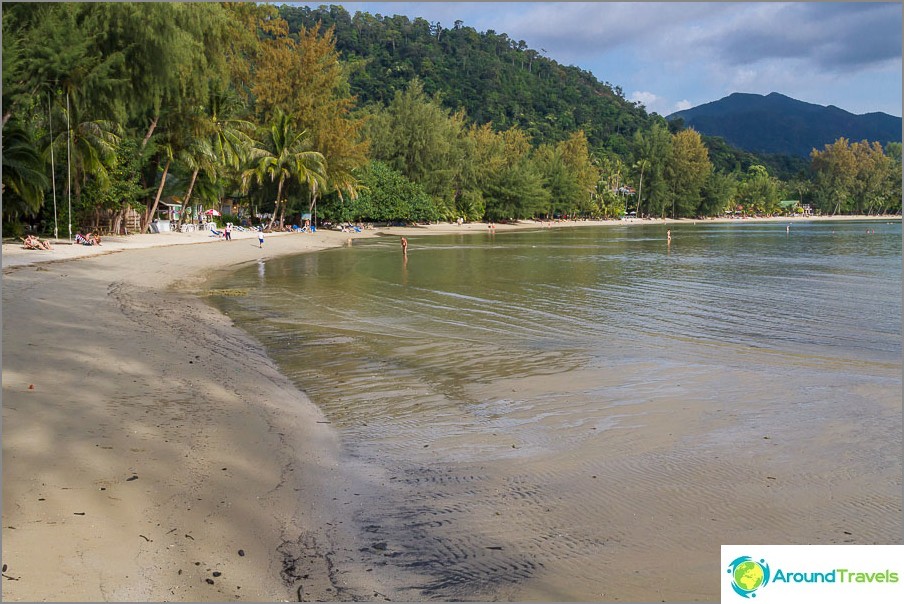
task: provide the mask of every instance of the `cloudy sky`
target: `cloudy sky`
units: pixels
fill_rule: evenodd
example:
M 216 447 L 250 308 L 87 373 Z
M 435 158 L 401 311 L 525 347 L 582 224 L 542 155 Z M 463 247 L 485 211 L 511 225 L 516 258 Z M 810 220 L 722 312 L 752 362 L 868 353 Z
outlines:
M 879 111 L 898 116 L 902 114 L 902 3 L 768 2 L 730 3 L 559 2 L 331 2 L 344 5 L 349 12 L 364 11 L 374 14 L 417 16 L 450 28 L 457 19 L 479 31 L 494 30 L 520 41 L 554 60 L 590 71 L 599 79 L 621 87 L 626 97 L 662 115 L 722 98 L 733 92 L 767 94 L 774 91 L 808 102 L 836 106 L 857 114 Z M 304 3 L 313 6 L 330 2 Z

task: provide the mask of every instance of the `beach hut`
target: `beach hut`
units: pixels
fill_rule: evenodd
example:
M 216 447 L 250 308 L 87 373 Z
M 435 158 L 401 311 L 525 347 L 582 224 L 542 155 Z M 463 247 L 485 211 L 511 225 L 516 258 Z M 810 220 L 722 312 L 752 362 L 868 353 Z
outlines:
M 783 215 L 796 215 L 798 212 L 798 207 L 800 206 L 800 202 L 797 200 L 785 200 L 779 202 L 779 206 Z

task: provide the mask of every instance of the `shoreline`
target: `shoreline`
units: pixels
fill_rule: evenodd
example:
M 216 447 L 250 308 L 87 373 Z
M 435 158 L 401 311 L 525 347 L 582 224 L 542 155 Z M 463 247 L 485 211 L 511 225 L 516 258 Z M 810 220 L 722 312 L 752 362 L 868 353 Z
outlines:
M 335 500 L 344 497 L 337 438 L 318 409 L 280 373 L 259 344 L 189 290 L 200 285 L 211 271 L 282 255 L 340 246 L 346 238 L 328 233 L 321 237 L 269 236 L 263 250 L 250 241 L 190 246 L 174 245 L 117 250 L 105 244 L 89 258 L 4 266 L 3 447 L 3 594 L 5 600 L 181 601 L 354 599 L 380 590 L 373 578 L 334 576 L 330 555 L 351 545 Z
M 167 232 L 163 233 L 105 237 L 102 246 L 84 246 L 72 243 L 65 238 L 47 239 L 55 248 L 49 252 L 38 250 L 25 250 L 20 243 L 6 239 L 2 244 L 2 267 L 5 272 L 14 267 L 46 262 L 63 261 L 87 257 L 100 256 L 126 250 L 182 245 L 226 243 L 221 239 L 215 238 L 204 232 L 184 233 Z M 664 219 L 591 220 L 523 221 L 496 224 L 496 232 L 550 228 L 594 227 L 648 225 L 666 225 L 675 226 L 703 224 L 800 223 L 836 221 L 901 221 L 902 215 L 846 215 L 842 216 L 778 217 L 748 218 Z M 477 233 L 488 231 L 488 223 L 472 222 L 459 226 L 453 223 L 437 223 L 428 225 L 375 227 L 359 233 L 345 233 L 320 228 L 316 234 L 266 233 L 265 249 L 269 255 L 272 249 L 271 241 L 275 238 L 291 237 L 306 238 L 299 250 L 281 250 L 280 255 L 339 247 L 351 240 L 387 235 L 392 236 L 411 236 L 433 234 Z M 247 240 L 256 243 L 256 235 L 251 231 L 237 232 L 232 233 L 235 241 Z
M 333 560 L 359 548 L 347 517 L 356 497 L 350 470 L 341 467 L 338 439 L 319 409 L 280 372 L 259 343 L 196 295 L 210 274 L 252 262 L 342 246 L 355 239 L 389 236 L 487 232 L 486 223 L 381 228 L 353 234 L 322 230 L 314 234 L 269 234 L 260 250 L 254 233 L 237 231 L 231 244 L 198 234 L 175 233 L 108 238 L 100 248 L 59 244 L 51 252 L 25 250 L 15 244 L 3 244 L 3 345 L 3 527 L 4 598 L 11 601 L 51 599 L 104 600 L 351 600 L 394 595 L 372 575 L 336 576 Z M 554 221 L 551 228 L 635 224 L 688 224 L 694 221 Z M 719 222 L 794 222 L 824 220 L 897 220 L 901 217 L 839 217 L 833 218 L 724 219 Z M 541 222 L 498 225 L 497 232 L 544 228 Z

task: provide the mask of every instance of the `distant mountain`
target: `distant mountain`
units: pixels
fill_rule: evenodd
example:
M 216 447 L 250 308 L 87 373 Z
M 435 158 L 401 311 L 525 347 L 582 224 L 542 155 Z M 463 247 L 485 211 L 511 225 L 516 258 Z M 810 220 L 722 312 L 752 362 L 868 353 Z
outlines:
M 902 119 L 880 112 L 856 115 L 834 106 L 824 106 L 803 102 L 774 92 L 765 96 L 756 94 L 734 93 L 725 98 L 666 116 L 669 121 L 679 118 L 702 134 L 721 137 L 733 145 L 752 153 L 780 154 L 807 157 L 813 148 L 820 149 L 841 137 L 854 141 L 877 141 L 884 145 L 889 142 L 902 140 Z

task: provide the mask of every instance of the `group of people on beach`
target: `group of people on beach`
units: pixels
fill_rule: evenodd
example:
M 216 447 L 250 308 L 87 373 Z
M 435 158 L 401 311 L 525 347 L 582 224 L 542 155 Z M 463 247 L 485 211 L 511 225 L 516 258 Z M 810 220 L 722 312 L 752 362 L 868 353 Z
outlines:
M 23 247 L 26 249 L 37 250 L 51 250 L 52 248 L 49 242 L 42 240 L 35 235 L 29 234 L 23 239 L 24 243 Z
M 41 239 L 35 235 L 29 233 L 23 240 L 23 248 L 31 250 L 53 250 L 48 240 Z M 78 231 L 75 236 L 75 243 L 87 246 L 101 245 L 101 240 L 100 236 L 92 232 L 85 235 Z

